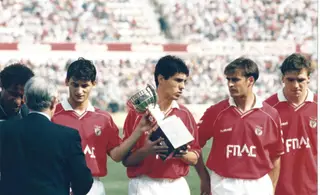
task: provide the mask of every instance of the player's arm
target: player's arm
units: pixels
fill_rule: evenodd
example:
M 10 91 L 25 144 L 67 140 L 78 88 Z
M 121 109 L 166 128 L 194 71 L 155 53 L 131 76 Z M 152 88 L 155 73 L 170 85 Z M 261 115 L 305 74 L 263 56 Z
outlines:
M 201 191 L 200 195 L 205 194 L 211 194 L 211 189 L 210 176 L 208 171 L 205 165 L 202 154 L 200 154 L 200 156 L 195 166 L 195 169 L 200 179 L 200 191 Z M 203 148 L 206 143 L 208 139 L 209 135 L 204 135 L 203 132 L 205 130 L 199 127 L 199 140 L 201 135 L 201 141 L 200 146 Z M 200 126 L 203 124 L 199 124 Z M 203 137 L 206 136 L 208 137 Z M 201 129 L 201 133 L 200 131 Z
M 194 165 L 193 166 L 197 164 L 199 156 L 200 156 L 197 152 L 193 151 L 187 151 L 186 154 L 182 155 L 182 160 L 188 164 L 190 165 Z
M 271 159 L 273 164 L 273 168 L 269 173 L 270 178 L 271 178 L 274 189 L 275 192 L 280 173 L 281 159 L 281 155 L 285 154 L 284 153 L 284 150 L 283 135 L 281 127 L 280 117 L 277 112 L 275 119 L 275 124 L 273 128 L 273 132 L 276 138 L 276 139 L 272 145 L 271 146 L 269 150 L 270 155 L 270 159 Z
M 216 114 L 212 115 L 210 109 L 208 109 L 201 118 L 198 124 L 198 128 L 199 144 L 202 149 L 206 144 L 209 139 L 213 137 L 213 124 L 217 118 Z M 202 154 L 201 154 L 196 165 L 195 166 L 196 171 L 200 179 L 200 185 L 201 183 L 200 189 L 201 193 L 199 194 L 211 194 L 211 190 L 210 177 L 209 173 L 205 165 Z
M 181 151 L 181 159 L 186 163 L 193 166 L 197 164 L 199 157 L 200 157 L 201 149 L 199 145 L 199 141 L 198 130 L 197 125 L 191 113 L 190 112 L 188 117 L 189 121 L 189 125 L 187 127 L 190 132 L 194 138 L 194 139 L 189 146 L 188 144 L 187 150 L 183 151 Z M 177 157 L 177 155 L 174 156 Z
M 274 161 L 273 159 L 273 164 L 274 168 L 269 172 L 270 179 L 271 178 L 274 190 L 275 191 L 279 177 L 280 173 L 281 157 L 276 158 Z
M 196 171 L 200 179 L 200 191 L 201 191 L 200 195 L 205 194 L 210 194 L 211 192 L 210 176 L 208 171 L 204 163 L 203 157 L 201 153 L 200 156 L 196 165 L 195 166 Z
M 167 153 L 168 149 L 168 147 L 164 145 L 164 146 L 159 145 L 160 142 L 163 141 L 163 138 L 159 138 L 159 139 L 155 141 L 151 141 L 147 135 L 144 146 L 134 151 L 129 153 L 124 159 L 122 162 L 124 166 L 128 167 L 131 166 L 135 166 L 142 162 L 147 156 L 152 155 L 156 156 L 156 154 L 163 153 Z
M 146 117 L 142 117 L 142 118 L 137 126 L 131 135 L 118 146 L 112 149 L 109 154 L 112 159 L 117 162 L 118 162 L 122 161 L 139 139 L 141 135 L 142 135 L 148 130 L 151 128 L 151 123 Z

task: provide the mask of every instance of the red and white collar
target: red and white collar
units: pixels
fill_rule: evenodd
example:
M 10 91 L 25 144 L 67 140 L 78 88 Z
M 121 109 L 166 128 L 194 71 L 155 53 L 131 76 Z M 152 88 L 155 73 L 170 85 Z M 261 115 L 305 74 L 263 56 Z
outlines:
M 255 104 L 252 109 L 258 108 L 262 108 L 263 106 L 263 102 L 261 98 L 256 95 L 254 95 L 255 97 Z M 229 97 L 229 104 L 230 106 L 234 106 L 237 107 L 237 106 L 233 98 L 231 97 Z
M 180 109 L 180 107 L 177 101 L 175 100 L 173 100 L 171 106 L 172 110 L 174 108 Z
M 277 92 L 277 97 L 279 101 L 279 102 L 283 102 L 288 101 L 284 95 L 283 88 Z M 314 93 L 309 89 L 307 89 L 307 97 L 305 101 L 306 102 L 313 102 L 314 100 Z
M 74 110 L 70 104 L 67 99 L 65 99 L 61 101 L 61 104 L 64 110 L 67 111 L 74 111 Z M 95 109 L 92 105 L 90 101 L 86 110 L 87 111 L 95 112 Z

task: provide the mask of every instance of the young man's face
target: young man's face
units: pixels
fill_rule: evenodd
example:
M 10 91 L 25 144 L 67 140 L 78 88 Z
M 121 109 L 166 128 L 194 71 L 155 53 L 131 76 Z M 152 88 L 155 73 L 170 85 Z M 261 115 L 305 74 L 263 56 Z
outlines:
M 18 113 L 23 103 L 24 87 L 23 85 L 11 85 L 9 88 L 5 89 L 3 88 L 1 92 L 1 105 L 6 113 L 6 114 L 10 116 L 14 115 Z
M 308 83 L 310 82 L 310 78 L 306 69 L 302 69 L 300 72 L 296 71 L 287 72 L 283 75 L 282 80 L 284 84 L 284 90 L 286 95 L 290 97 L 288 98 L 298 98 L 303 95 L 304 95 L 308 88 Z
M 90 93 L 92 89 L 95 85 L 95 82 L 90 81 L 76 80 L 74 78 L 70 78 L 68 82 L 66 79 L 66 84 L 69 88 L 69 97 L 74 103 L 81 104 L 87 101 L 89 97 Z
M 227 78 L 229 92 L 231 97 L 233 98 L 247 96 L 250 91 L 251 90 L 254 83 L 254 78 L 252 77 L 246 78 L 248 77 L 243 76 L 243 74 L 241 70 L 237 70 L 232 74 L 230 74 L 226 75 L 226 80 Z
M 158 88 L 160 89 L 160 93 L 162 93 L 165 95 L 162 95 L 166 98 L 173 100 L 178 100 L 182 94 L 183 90 L 184 90 L 187 78 L 188 78 L 186 74 L 182 73 L 176 73 L 176 74 L 166 80 L 165 80 L 163 76 L 161 74 L 158 78 L 159 84 Z

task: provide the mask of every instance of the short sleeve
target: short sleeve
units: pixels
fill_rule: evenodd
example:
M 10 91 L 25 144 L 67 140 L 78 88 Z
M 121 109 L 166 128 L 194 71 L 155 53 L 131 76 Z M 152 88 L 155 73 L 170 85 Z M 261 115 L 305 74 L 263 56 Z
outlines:
M 206 111 L 203 115 L 199 121 L 197 125 L 198 126 L 199 142 L 200 147 L 203 148 L 208 140 L 213 137 L 213 125 L 216 119 L 216 117 L 213 112 L 213 110 L 209 108 Z
M 136 113 L 134 111 L 130 110 L 127 115 L 123 126 L 123 140 L 126 140 L 132 133 L 135 127 L 136 122 L 139 120 Z
M 118 146 L 122 143 L 122 140 L 119 135 L 119 130 L 118 128 L 112 119 L 111 117 L 109 123 L 106 127 L 108 129 L 106 129 L 108 141 L 107 144 L 107 153 L 110 154 L 110 151 L 114 148 Z
M 281 123 L 279 115 L 277 115 L 275 119 L 275 124 L 273 128 L 273 135 L 275 135 L 275 139 L 271 146 L 270 147 L 269 151 L 270 157 L 272 160 L 275 159 L 280 156 L 284 154 L 284 145 L 283 132 L 281 128 Z

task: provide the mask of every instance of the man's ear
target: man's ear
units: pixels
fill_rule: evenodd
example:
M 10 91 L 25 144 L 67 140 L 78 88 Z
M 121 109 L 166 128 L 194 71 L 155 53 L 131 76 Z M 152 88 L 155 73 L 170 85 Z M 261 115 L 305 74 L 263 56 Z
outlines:
M 250 86 L 253 86 L 255 82 L 255 80 L 253 76 L 249 76 L 251 77 L 248 77 L 248 79 Z
M 97 82 L 98 81 L 92 81 L 92 85 L 95 86 L 96 86 Z
M 158 80 L 158 82 L 159 84 L 163 82 L 165 79 L 166 78 L 162 77 L 164 76 L 159 74 L 157 78 Z

